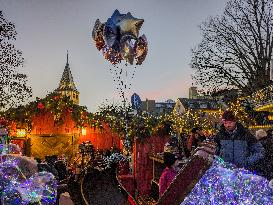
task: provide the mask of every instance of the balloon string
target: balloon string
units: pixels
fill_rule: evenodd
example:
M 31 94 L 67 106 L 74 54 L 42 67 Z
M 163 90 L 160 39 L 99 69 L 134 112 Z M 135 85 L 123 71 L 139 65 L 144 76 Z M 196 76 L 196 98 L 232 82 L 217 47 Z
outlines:
M 136 71 L 136 66 L 130 67 L 133 69 L 129 69 L 131 68 L 125 64 L 126 68 L 124 68 L 121 66 L 113 65 L 114 68 L 110 68 L 110 72 L 114 81 L 115 86 L 118 92 L 119 96 L 122 100 L 123 103 L 127 103 L 125 102 L 128 101 L 127 96 L 129 93 L 132 87 L 132 79 L 134 79 Z
M 119 69 L 118 71 L 119 67 L 115 65 L 114 66 L 114 72 L 110 67 L 110 71 L 114 80 L 116 89 L 118 90 L 119 95 L 121 95 L 121 90 L 120 92 L 118 84 L 119 86 L 121 83 L 121 76 L 117 74 L 120 73 Z

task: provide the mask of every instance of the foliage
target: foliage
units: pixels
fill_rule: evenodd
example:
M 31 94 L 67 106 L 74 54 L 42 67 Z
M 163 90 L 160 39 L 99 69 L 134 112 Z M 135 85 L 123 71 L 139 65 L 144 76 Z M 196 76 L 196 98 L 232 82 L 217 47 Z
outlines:
M 88 113 L 86 107 L 77 105 L 67 97 L 62 97 L 55 93 L 52 93 L 42 99 L 37 98 L 36 101 L 32 102 L 25 106 L 21 106 L 7 110 L 6 112 L 2 113 L 2 117 L 9 120 L 10 122 L 14 122 L 19 126 L 26 128 L 30 131 L 33 117 L 48 112 L 53 113 L 55 124 L 62 124 L 65 116 L 71 114 L 72 117 L 77 127 L 82 127 L 88 125 L 103 130 L 103 123 L 106 124 L 124 140 L 127 136 L 130 143 L 134 139 L 142 140 L 153 135 L 160 136 L 164 136 L 179 132 L 182 133 L 189 133 L 193 127 L 200 127 L 205 131 L 209 133 L 213 133 L 217 130 L 223 110 L 205 111 L 188 109 L 184 114 L 180 115 L 174 112 L 157 116 L 152 115 L 145 113 L 132 114 L 132 110 L 130 106 L 112 105 L 102 105 L 97 113 Z M 240 121 L 246 126 L 255 125 L 256 121 L 254 120 L 259 117 L 245 98 L 240 98 L 235 101 L 230 103 L 228 109 L 233 111 Z
M 21 51 L 15 48 L 14 43 L 17 33 L 15 29 L 15 25 L 4 18 L 2 11 L 0 11 L 0 48 L 1 46 L 0 53 L 0 110 L 4 110 L 8 107 L 17 106 L 21 103 L 25 102 L 31 96 L 32 90 L 27 84 L 27 75 L 18 72 L 18 68 L 23 66 L 24 59 Z
M 170 117 L 174 120 L 173 129 L 178 131 L 181 133 L 187 133 L 187 134 L 195 127 L 199 127 L 203 129 L 205 131 L 209 133 L 214 133 L 216 130 L 219 123 L 219 119 L 220 119 L 222 112 L 222 110 L 216 110 L 213 112 L 205 112 L 201 110 L 194 110 L 188 109 L 183 115 L 179 115 L 173 112 L 171 116 Z
M 205 131 L 212 132 L 216 131 L 216 124 L 219 120 L 221 115 L 221 111 L 216 110 L 218 111 L 207 113 L 200 111 L 191 110 L 187 110 L 183 115 L 178 115 L 174 113 L 168 114 L 162 114 L 159 116 L 155 116 L 150 114 L 144 113 L 140 113 L 136 115 L 127 115 L 127 134 L 131 140 L 134 138 L 142 140 L 153 135 L 162 136 L 170 135 L 173 133 L 180 132 L 189 133 L 192 128 L 197 126 L 202 127 Z M 120 136 L 125 136 L 126 127 L 126 123 L 124 119 L 125 114 L 122 111 L 122 106 L 114 105 L 109 105 L 101 108 L 100 113 L 104 113 L 103 119 L 111 128 L 118 132 Z M 126 107 L 127 113 L 130 113 L 130 107 Z
M 32 120 L 34 116 L 48 112 L 52 113 L 54 117 L 54 122 L 57 124 L 62 124 L 65 116 L 70 113 L 77 127 L 82 127 L 88 124 L 93 127 L 102 128 L 102 125 L 98 119 L 98 116 L 92 114 L 87 112 L 87 108 L 84 106 L 80 106 L 73 103 L 69 98 L 65 96 L 63 97 L 55 93 L 51 93 L 42 99 L 37 98 L 36 101 L 31 102 L 24 106 L 20 106 L 16 108 L 11 108 L 1 114 L 3 117 L 11 122 L 15 122 L 18 126 L 27 128 L 30 132 L 32 125 Z
M 241 90 L 244 95 L 247 95 L 266 86 L 270 83 L 270 78 L 269 74 L 272 56 L 273 40 L 273 0 L 229 0 L 222 16 L 212 17 L 201 25 L 202 37 L 202 42 L 192 52 L 193 55 L 191 64 L 195 72 L 194 78 L 198 84 L 212 92 L 225 88 L 235 88 Z
M 171 124 L 172 124 L 166 116 L 159 116 L 159 117 L 147 114 L 148 113 L 140 113 L 136 115 L 129 114 L 132 112 L 132 108 L 129 106 L 124 107 L 119 105 L 104 105 L 101 106 L 98 114 L 104 122 L 108 124 L 110 128 L 117 132 L 120 136 L 124 138 L 126 134 L 131 139 L 136 138 L 141 140 L 152 135 L 158 135 L 162 136 L 171 134 L 172 130 L 171 129 Z M 125 127 L 127 123 L 127 128 Z M 123 111 L 126 110 L 126 112 Z
M 233 112 L 237 118 L 243 125 L 247 127 L 251 125 L 256 125 L 255 116 L 256 113 L 255 112 L 251 106 L 247 101 L 246 98 L 239 98 L 234 101 L 229 103 L 229 108 L 227 109 L 233 111 Z

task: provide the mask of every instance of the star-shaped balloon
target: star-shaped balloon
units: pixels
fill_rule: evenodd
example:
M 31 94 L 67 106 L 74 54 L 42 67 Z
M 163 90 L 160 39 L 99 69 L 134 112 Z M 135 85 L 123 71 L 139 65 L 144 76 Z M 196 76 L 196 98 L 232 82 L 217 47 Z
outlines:
M 96 41 L 98 34 L 100 28 L 102 24 L 99 19 L 97 19 L 93 28 L 92 33 L 92 37 L 94 41 Z
M 121 19 L 127 14 L 122 14 L 116 9 L 112 15 L 110 19 L 111 20 L 114 25 L 115 23 L 115 25 L 121 21 Z
M 139 31 L 144 21 L 143 19 L 138 19 L 132 16 L 130 12 L 129 12 L 116 24 L 120 29 L 121 36 L 126 36 L 128 35 L 134 38 L 135 39 L 137 39 L 139 34 Z

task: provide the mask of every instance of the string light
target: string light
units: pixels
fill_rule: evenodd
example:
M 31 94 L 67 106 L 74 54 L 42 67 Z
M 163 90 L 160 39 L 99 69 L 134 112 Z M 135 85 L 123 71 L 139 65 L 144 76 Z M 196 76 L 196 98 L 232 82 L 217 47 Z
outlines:
M 220 158 L 216 157 L 212 165 L 206 172 L 195 186 L 190 193 L 180 205 L 200 205 L 215 204 L 220 205 L 233 204 L 252 205 L 254 204 L 273 205 L 273 189 L 269 187 L 269 181 L 262 177 L 254 174 L 249 171 L 236 167 L 230 164 L 226 163 Z
M 257 91 L 250 96 L 249 95 L 248 100 L 255 106 L 255 110 L 258 111 L 272 111 L 273 109 L 273 97 L 272 99 L 273 93 L 273 85 L 270 85 L 265 88 L 258 91 Z
M 29 165 L 24 161 L 21 163 L 20 161 L 24 159 L 17 157 L 7 157 L 4 159 L 1 155 L 0 172 L 0 195 L 2 204 L 20 205 L 24 205 L 36 203 L 46 205 L 50 205 L 55 204 L 56 200 L 57 192 L 57 182 L 52 174 L 47 172 L 37 172 L 28 178 L 26 175 L 34 172 L 31 168 L 33 165 Z M 32 163 L 31 161 L 27 163 Z M 23 164 L 24 168 L 23 166 L 19 164 Z

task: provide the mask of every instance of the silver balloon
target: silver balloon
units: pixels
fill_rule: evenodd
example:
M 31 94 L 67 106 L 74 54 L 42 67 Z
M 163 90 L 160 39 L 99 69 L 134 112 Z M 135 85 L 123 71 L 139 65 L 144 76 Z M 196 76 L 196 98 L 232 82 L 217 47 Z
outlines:
M 107 21 L 106 23 L 101 23 L 99 19 L 96 20 L 92 33 L 92 39 L 96 42 L 96 46 L 98 50 L 102 50 L 104 57 L 114 65 L 118 64 L 123 60 L 132 65 L 136 58 L 136 64 L 139 65 L 144 61 L 147 54 L 147 40 L 144 35 L 139 38 L 139 31 L 144 21 L 143 19 L 139 19 L 132 16 L 130 12 L 126 14 L 122 14 L 117 10 L 115 10 L 111 17 Z M 136 45 L 131 43 L 136 40 Z
M 142 35 L 142 36 L 138 38 L 138 39 L 135 43 L 134 49 L 135 51 L 136 64 L 139 65 L 143 64 L 142 63 L 145 59 L 147 55 L 148 49 L 148 43 L 145 35 Z
M 105 25 L 101 23 L 99 19 L 97 19 L 95 23 L 95 25 L 92 32 L 92 37 L 96 44 L 97 49 L 100 50 L 105 46 L 104 35 L 104 29 Z
M 120 32 L 121 36 L 130 36 L 132 38 L 137 39 L 139 34 L 139 31 L 144 21 L 143 19 L 138 19 L 132 16 L 130 12 L 128 12 L 116 25 L 120 28 Z
M 130 41 L 127 41 L 123 43 L 121 51 L 121 54 L 124 60 L 131 65 L 133 64 L 134 58 L 134 50 L 133 45 L 131 45 Z

